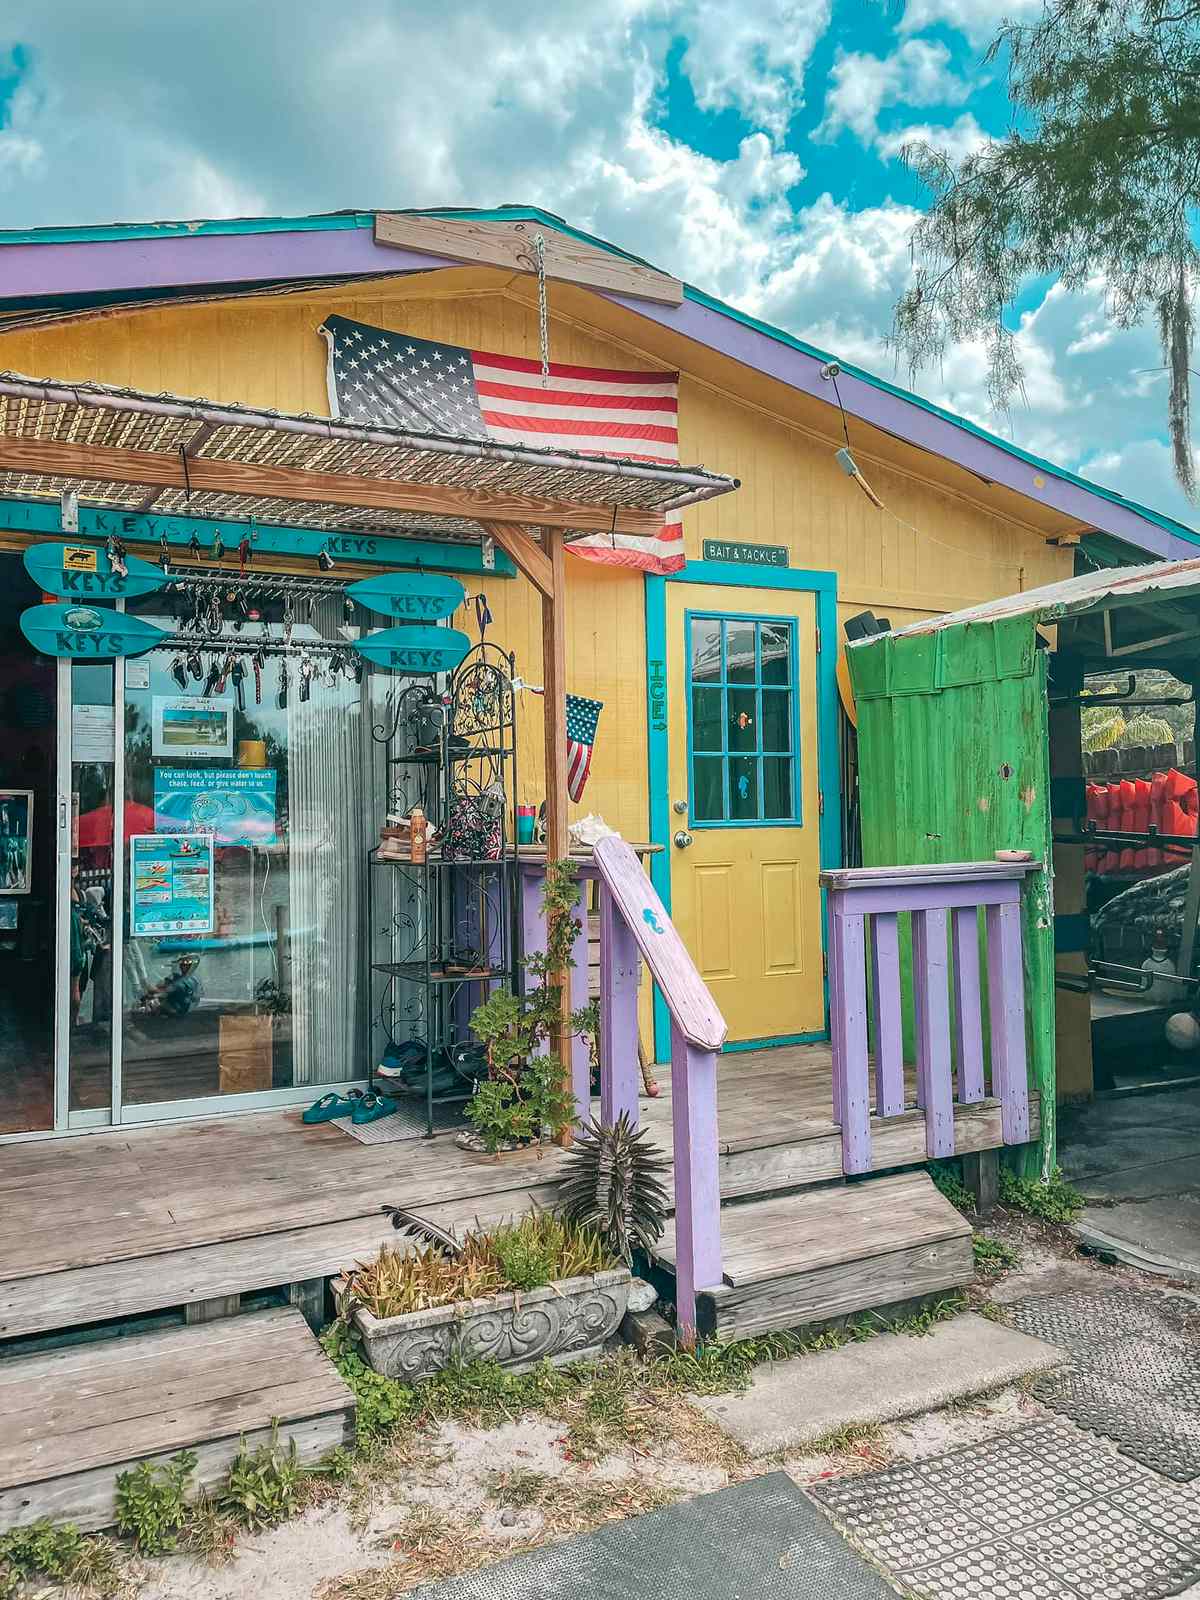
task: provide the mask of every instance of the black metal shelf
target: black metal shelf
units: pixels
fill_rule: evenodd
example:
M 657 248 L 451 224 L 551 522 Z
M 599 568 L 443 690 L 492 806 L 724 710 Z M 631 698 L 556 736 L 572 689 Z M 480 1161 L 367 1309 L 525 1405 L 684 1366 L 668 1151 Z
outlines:
M 440 969 L 432 959 L 428 964 L 421 961 L 392 963 L 384 962 L 371 963 L 372 970 L 403 978 L 415 982 L 428 982 L 436 984 L 495 981 L 509 977 L 508 965 L 482 970 L 447 971 Z
M 369 859 L 372 866 L 385 866 L 407 870 L 429 870 L 445 868 L 502 869 L 511 865 L 511 854 L 488 858 L 445 858 L 439 855 L 429 856 L 422 862 L 416 862 L 409 859 L 396 859 L 380 858 L 373 849 Z

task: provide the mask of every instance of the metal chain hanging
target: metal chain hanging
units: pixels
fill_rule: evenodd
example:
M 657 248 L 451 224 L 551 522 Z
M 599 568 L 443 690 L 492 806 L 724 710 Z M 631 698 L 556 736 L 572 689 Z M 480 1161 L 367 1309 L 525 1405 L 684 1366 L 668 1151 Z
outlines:
M 541 368 L 541 383 L 543 388 L 548 387 L 549 375 L 549 349 L 548 302 L 545 266 L 545 237 L 539 232 L 533 238 L 535 256 L 538 300 L 539 333 Z

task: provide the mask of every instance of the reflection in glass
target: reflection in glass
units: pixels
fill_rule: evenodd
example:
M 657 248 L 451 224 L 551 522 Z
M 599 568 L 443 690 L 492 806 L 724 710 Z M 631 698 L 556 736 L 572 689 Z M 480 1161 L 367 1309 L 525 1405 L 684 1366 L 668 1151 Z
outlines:
M 792 699 L 790 691 L 764 689 L 762 696 L 762 748 L 767 751 L 788 751 L 791 744 Z
M 719 821 L 725 818 L 724 799 L 724 761 L 719 758 L 696 757 L 693 766 L 693 791 L 691 813 L 691 820 L 701 822 Z
M 71 744 L 72 850 L 69 907 L 70 922 L 69 1109 L 109 1111 L 111 1099 L 113 1012 L 112 948 L 115 724 L 113 664 L 71 662 L 72 712 Z
M 761 681 L 765 684 L 789 685 L 791 681 L 790 649 L 791 639 L 791 629 L 787 624 L 764 623 L 760 625 Z
M 722 750 L 723 694 L 721 688 L 694 688 L 692 692 L 692 738 L 694 749 L 718 751 Z
M 753 622 L 726 621 L 726 678 L 731 683 L 754 683 L 756 675 L 756 627 Z
M 690 626 L 691 677 L 693 682 L 719 681 L 721 677 L 721 626 L 719 620 L 708 618 L 692 618 Z
M 766 756 L 763 761 L 763 819 L 787 819 L 794 815 L 794 804 L 792 778 L 792 763 L 789 757 Z

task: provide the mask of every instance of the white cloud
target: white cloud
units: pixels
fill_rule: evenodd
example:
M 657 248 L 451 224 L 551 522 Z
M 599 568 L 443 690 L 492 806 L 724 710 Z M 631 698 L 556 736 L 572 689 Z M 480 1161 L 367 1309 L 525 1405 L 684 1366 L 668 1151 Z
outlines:
M 742 0 L 704 0 L 685 9 L 681 22 L 686 28 L 687 46 L 681 63 L 701 108 L 708 111 L 737 110 L 751 123 L 780 139 L 800 106 L 803 75 L 813 49 L 829 24 L 830 0 L 762 0 L 754 5 Z
M 910 38 L 891 55 L 884 57 L 839 49 L 831 73 L 823 120 L 813 134 L 819 140 L 832 140 L 847 128 L 866 146 L 877 137 L 879 114 L 885 106 L 897 104 L 920 106 L 961 104 L 971 88 L 950 68 L 950 50 L 941 42 Z
M 988 143 L 989 137 L 971 112 L 960 115 L 951 125 L 918 124 L 878 133 L 874 147 L 885 160 L 899 158 L 905 147 L 916 144 L 926 144 L 944 153 L 956 165 Z
M 908 0 L 899 26 L 902 33 L 918 33 L 938 23 L 944 23 L 964 34 L 972 44 L 982 47 L 990 42 L 1005 21 L 1031 22 L 1043 12 L 1042 0 Z

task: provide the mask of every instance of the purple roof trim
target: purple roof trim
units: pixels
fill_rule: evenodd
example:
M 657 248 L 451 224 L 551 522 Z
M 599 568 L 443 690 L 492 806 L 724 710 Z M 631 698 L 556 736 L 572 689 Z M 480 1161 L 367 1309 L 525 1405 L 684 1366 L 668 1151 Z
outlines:
M 396 273 L 462 265 L 449 259 L 376 244 L 370 229 L 327 230 L 223 235 L 200 234 L 151 239 L 0 246 L 0 298 L 107 292 L 170 287 Z
M 902 398 L 867 383 L 842 370 L 837 382 L 847 414 L 950 461 L 986 480 L 1004 486 L 1094 528 L 1169 560 L 1196 556 L 1196 544 L 1168 532 L 1132 510 L 1022 461 L 1005 450 Z M 726 315 L 686 298 L 679 307 L 666 307 L 623 295 L 610 294 L 606 297 L 635 315 L 652 320 L 691 340 L 829 404 L 836 403 L 831 384 L 820 376 L 822 362 Z

